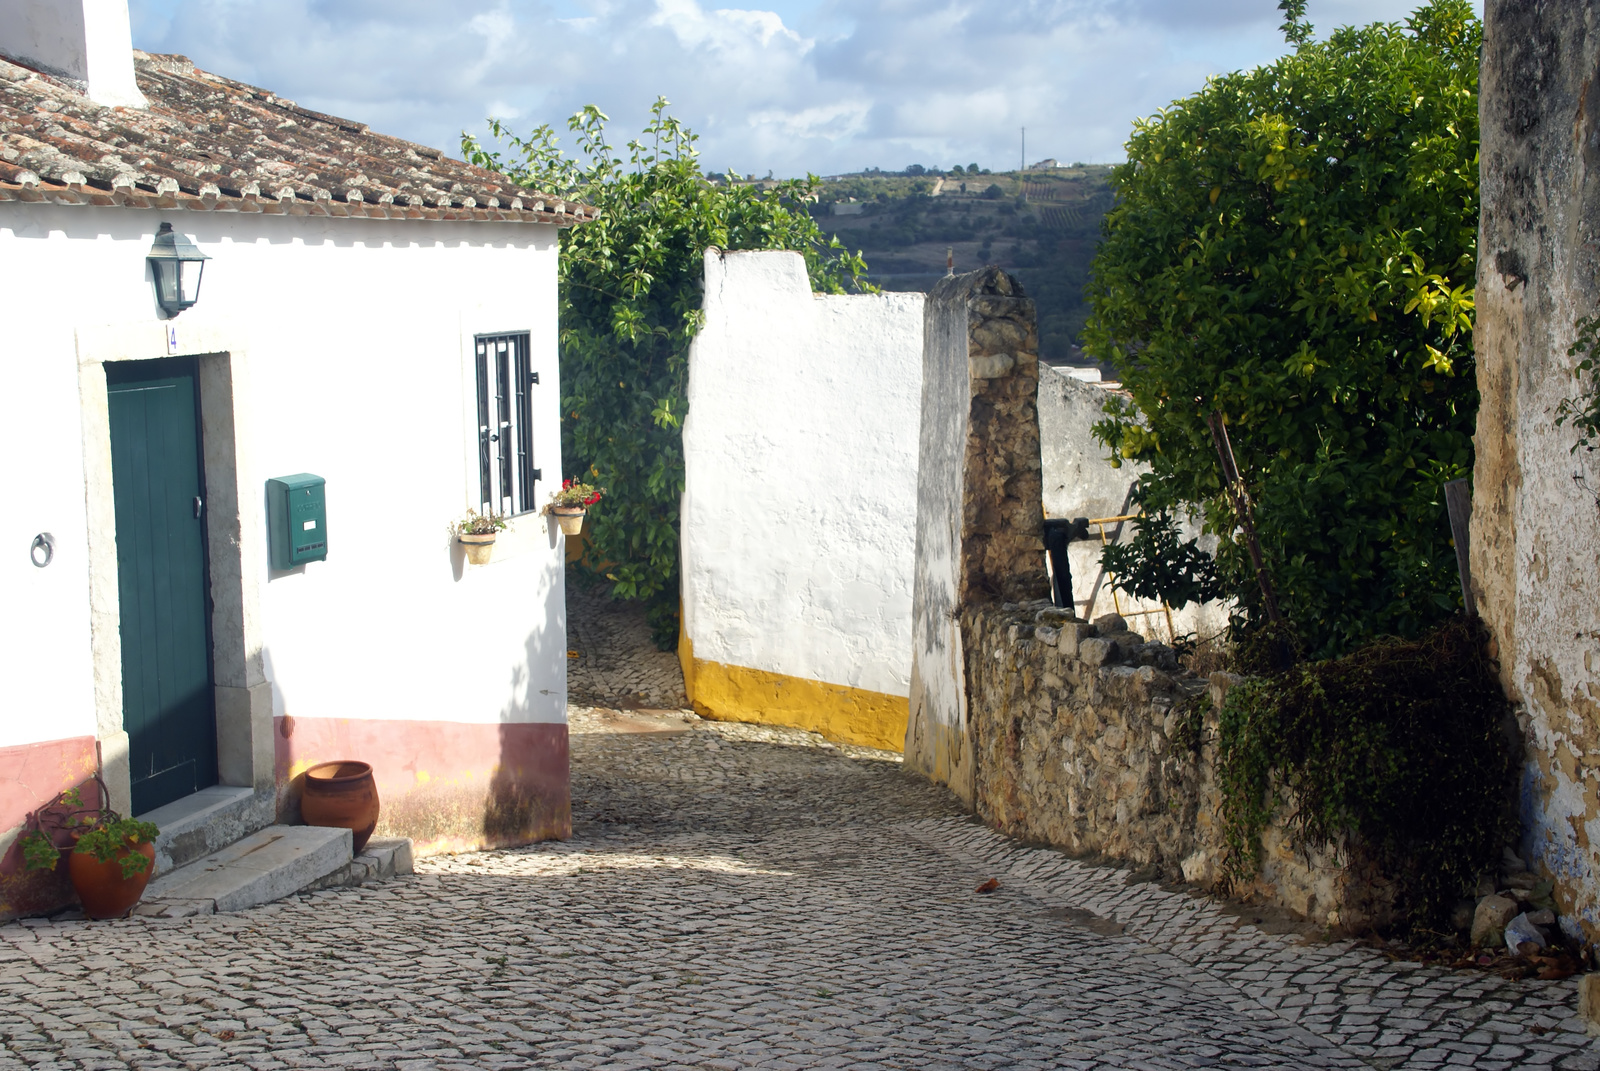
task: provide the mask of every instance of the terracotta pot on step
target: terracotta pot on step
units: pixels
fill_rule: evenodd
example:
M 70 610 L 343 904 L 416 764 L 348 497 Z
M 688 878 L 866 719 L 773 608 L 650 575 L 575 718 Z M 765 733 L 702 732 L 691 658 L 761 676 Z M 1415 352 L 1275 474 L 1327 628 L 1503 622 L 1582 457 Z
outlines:
M 319 764 L 306 770 L 301 805 L 302 816 L 306 825 L 349 828 L 353 836 L 352 851 L 359 854 L 373 833 L 379 814 L 379 800 L 371 765 L 350 759 Z
M 581 532 L 586 514 L 586 509 L 582 507 L 553 507 L 552 511 L 556 516 L 562 532 L 569 536 L 576 536 Z
M 91 853 L 74 851 L 68 855 L 68 872 L 85 914 L 91 919 L 108 919 L 125 917 L 140 898 L 154 870 L 155 849 L 152 843 L 143 842 L 124 849 L 103 863 Z M 124 877 L 122 858 L 130 854 L 141 854 L 149 863 L 130 877 Z

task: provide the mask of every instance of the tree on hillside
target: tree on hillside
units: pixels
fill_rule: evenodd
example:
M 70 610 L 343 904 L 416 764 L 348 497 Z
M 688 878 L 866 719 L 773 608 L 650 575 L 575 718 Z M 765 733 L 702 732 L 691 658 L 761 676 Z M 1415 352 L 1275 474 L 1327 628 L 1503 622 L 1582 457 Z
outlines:
M 1112 176 L 1118 196 L 1092 269 L 1087 350 L 1116 364 L 1134 404 L 1112 410 L 1096 431 L 1115 454 L 1151 464 L 1139 491 L 1151 511 L 1198 507 L 1221 542 L 1217 565 L 1253 621 L 1260 622 L 1261 597 L 1222 478 L 1210 417 L 1221 415 L 1252 501 L 1264 558 L 1283 610 L 1312 654 L 1333 656 L 1379 634 L 1415 635 L 1459 605 L 1441 484 L 1470 473 L 1477 396 L 1471 343 L 1478 207 L 1478 51 L 1482 29 L 1466 0 L 1430 0 L 1403 23 L 1341 29 L 1324 42 L 1314 41 L 1299 0 L 1282 5 L 1293 53 L 1266 67 L 1215 78 L 1203 90 L 1134 127 L 1126 162 Z
M 606 116 L 591 105 L 569 119 L 582 160 L 564 158 L 550 125 L 539 126 L 524 140 L 491 119 L 490 131 L 510 147 L 503 156 L 463 133 L 463 154 L 473 163 L 500 171 L 518 184 L 582 201 L 599 209 L 598 220 L 560 232 L 560 356 L 565 474 L 604 485 L 610 493 L 591 513 L 587 561 L 610 581 L 615 596 L 645 601 L 656 642 L 670 648 L 677 636 L 679 500 L 685 486 L 681 440 L 689 345 L 700 324 L 704 250 L 790 249 L 803 253 L 814 289 L 838 293 L 865 270 L 865 263 L 825 237 L 806 210 L 820 181 L 814 175 L 763 190 L 730 173 L 726 183 L 712 184 L 702 173 L 692 133 L 666 111 L 669 102 L 658 98 L 642 136 L 620 154 L 606 141 Z

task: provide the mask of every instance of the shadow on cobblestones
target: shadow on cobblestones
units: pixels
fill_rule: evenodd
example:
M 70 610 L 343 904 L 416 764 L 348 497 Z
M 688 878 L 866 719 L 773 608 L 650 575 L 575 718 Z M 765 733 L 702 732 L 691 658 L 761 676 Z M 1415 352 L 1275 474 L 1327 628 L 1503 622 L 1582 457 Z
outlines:
M 706 722 L 685 711 L 678 715 L 691 730 L 665 739 L 652 735 L 589 731 L 595 722 L 592 712 L 572 711 L 573 815 L 576 835 L 606 838 L 679 833 L 765 835 L 788 828 L 842 827 L 962 813 L 958 801 L 945 789 L 904 771 L 897 753 L 831 744 L 818 735 L 781 727 Z

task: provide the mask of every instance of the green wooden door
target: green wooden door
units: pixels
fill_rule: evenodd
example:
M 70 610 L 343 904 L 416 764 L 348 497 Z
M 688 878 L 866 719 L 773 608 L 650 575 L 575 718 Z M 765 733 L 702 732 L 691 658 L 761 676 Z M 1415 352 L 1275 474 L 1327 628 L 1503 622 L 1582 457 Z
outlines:
M 107 364 L 119 584 L 124 726 L 129 735 L 133 813 L 142 813 L 217 783 L 216 738 L 209 624 L 210 608 L 201 466 L 196 366 L 192 358 Z

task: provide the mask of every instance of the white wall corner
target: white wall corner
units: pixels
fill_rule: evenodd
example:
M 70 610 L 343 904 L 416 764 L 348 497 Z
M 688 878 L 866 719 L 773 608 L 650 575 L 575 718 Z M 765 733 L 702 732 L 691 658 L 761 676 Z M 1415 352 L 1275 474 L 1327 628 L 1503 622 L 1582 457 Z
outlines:
M 0 6 L 0 54 L 70 83 L 95 102 L 110 107 L 144 108 L 149 105 L 137 86 L 134 70 L 130 20 L 127 0 L 8 0 Z

